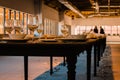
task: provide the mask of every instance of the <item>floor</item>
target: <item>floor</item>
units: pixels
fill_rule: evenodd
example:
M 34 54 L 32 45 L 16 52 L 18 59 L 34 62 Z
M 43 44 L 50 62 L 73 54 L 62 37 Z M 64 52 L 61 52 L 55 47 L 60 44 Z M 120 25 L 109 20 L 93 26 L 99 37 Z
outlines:
M 24 67 L 23 61 L 23 57 L 11 56 L 12 57 L 6 56 L 0 56 L 0 80 L 24 80 L 24 72 L 23 72 L 24 70 L 23 65 Z M 47 57 L 29 57 L 29 75 L 28 73 L 29 77 L 29 80 L 33 80 L 33 79 L 51 68 L 50 67 L 49 65 L 50 65 L 49 59 L 51 58 Z M 53 59 L 54 63 L 53 61 L 53 66 L 55 66 L 62 62 L 63 60 L 63 58 L 61 57 L 57 58 L 59 57 L 54 57 Z
M 10 57 L 6 56 L 0 56 L 0 80 L 24 80 L 24 74 L 23 69 L 24 71 L 23 66 L 24 66 L 23 63 L 23 57 L 19 57 L 13 56 Z M 33 80 L 36 77 L 48 70 L 49 70 L 49 57 L 29 57 L 29 80 Z M 111 46 L 111 52 L 112 68 L 113 72 L 114 80 L 120 80 L 120 45 L 114 44 L 109 45 Z M 53 65 L 55 66 L 62 62 L 63 60 L 63 58 L 61 57 L 57 58 L 59 57 L 54 57 L 54 61 Z
M 119 45 L 111 44 L 113 45 L 109 45 L 111 46 L 112 55 L 111 59 L 112 57 L 112 68 L 114 79 L 115 80 L 120 80 L 120 45 Z

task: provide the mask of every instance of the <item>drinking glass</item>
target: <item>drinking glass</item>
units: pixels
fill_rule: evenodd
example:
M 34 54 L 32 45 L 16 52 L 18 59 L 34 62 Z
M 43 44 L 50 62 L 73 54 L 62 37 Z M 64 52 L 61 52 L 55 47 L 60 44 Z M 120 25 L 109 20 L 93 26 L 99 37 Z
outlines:
M 39 34 L 39 39 L 41 36 L 42 31 L 43 33 L 43 25 L 41 23 L 40 25 L 37 29 L 37 31 Z
M 34 35 L 34 31 L 39 27 L 36 25 L 28 25 L 28 29 L 30 30 L 30 34 Z
M 36 25 L 28 25 L 28 29 L 30 30 L 30 33 L 32 41 L 34 41 L 34 31 L 39 27 Z
M 18 20 L 14 20 L 14 29 L 16 34 L 21 34 L 22 28 L 23 24 L 22 26 L 22 21 Z
M 13 30 L 14 21 L 12 20 L 6 20 L 5 23 L 5 29 L 4 27 L 5 31 L 6 32 L 9 34 L 11 34 L 11 33 Z
M 65 26 L 64 25 L 61 29 L 61 31 L 63 35 L 63 37 L 67 37 L 69 34 L 68 28 Z

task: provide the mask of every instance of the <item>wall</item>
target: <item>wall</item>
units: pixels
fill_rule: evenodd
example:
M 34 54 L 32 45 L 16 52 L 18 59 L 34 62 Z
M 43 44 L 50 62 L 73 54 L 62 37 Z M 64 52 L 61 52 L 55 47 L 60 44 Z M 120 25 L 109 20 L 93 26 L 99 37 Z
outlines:
M 54 20 L 57 22 L 59 21 L 59 15 L 58 11 L 45 5 L 43 5 L 42 8 L 42 14 L 43 18 L 46 18 Z
M 13 9 L 17 10 L 28 13 L 33 14 L 34 14 L 34 0 L 0 0 L 0 6 L 1 6 Z
M 116 16 L 118 17 L 96 17 L 84 19 L 82 18 L 77 18 L 72 22 L 77 25 L 82 25 L 80 26 L 84 25 L 82 26 L 88 26 L 101 25 L 107 25 L 111 26 L 116 25 L 120 25 L 120 16 Z
M 44 34 L 48 34 L 51 35 L 49 34 L 56 35 L 58 34 L 58 28 L 59 16 L 59 12 L 56 10 L 52 8 L 47 6 L 47 5 L 42 4 L 42 11 L 41 15 L 42 13 L 42 18 L 40 19 L 43 19 L 44 23 L 43 21 L 44 25 Z
M 70 16 L 64 15 L 64 23 L 68 25 L 72 25 L 72 21 L 71 23 L 72 20 Z

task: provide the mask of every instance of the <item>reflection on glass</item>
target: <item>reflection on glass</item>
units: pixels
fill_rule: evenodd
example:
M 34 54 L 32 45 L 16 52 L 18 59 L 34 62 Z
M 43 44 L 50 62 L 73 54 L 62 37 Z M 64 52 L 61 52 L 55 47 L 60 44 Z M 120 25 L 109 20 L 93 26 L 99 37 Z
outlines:
M 67 37 L 69 35 L 68 28 L 65 26 L 64 25 L 61 29 L 61 31 L 63 35 L 63 37 Z
M 39 34 L 39 39 L 41 36 L 42 31 L 43 33 L 43 25 L 41 23 L 40 25 L 37 29 L 37 31 Z
M 20 34 L 22 30 L 22 26 L 23 27 L 22 21 L 18 20 L 14 20 L 14 29 L 16 34 Z
M 34 31 L 39 27 L 36 25 L 30 25 L 29 23 L 28 28 L 30 30 L 30 34 L 34 36 Z
M 11 33 L 13 30 L 14 21 L 12 20 L 6 20 L 5 23 L 5 31 L 9 33 L 7 34 L 11 34 Z
M 11 33 L 13 29 L 13 27 L 5 27 L 5 31 L 9 33 L 7 34 L 11 34 Z
M 30 34 L 34 34 L 34 32 L 38 27 L 38 17 L 36 16 L 30 16 L 28 23 L 28 29 L 30 30 Z

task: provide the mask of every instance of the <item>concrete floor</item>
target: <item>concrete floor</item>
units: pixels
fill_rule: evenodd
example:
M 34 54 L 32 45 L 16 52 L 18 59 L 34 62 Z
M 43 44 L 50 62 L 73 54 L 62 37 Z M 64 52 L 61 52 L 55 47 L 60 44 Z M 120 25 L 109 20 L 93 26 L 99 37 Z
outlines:
M 23 61 L 23 57 L 11 56 L 12 57 L 4 56 L 0 56 L 0 80 L 24 80 L 24 66 L 23 68 L 24 64 Z M 39 75 L 50 69 L 49 65 L 50 65 L 49 59 L 51 58 L 47 57 L 29 57 L 29 80 L 32 80 Z M 53 59 L 54 63 L 53 61 L 53 66 L 55 66 L 62 62 L 63 60 L 64 59 L 60 57 L 58 58 L 59 57 L 54 57 Z
M 6 56 L 0 56 L 0 80 L 24 80 L 24 74 L 23 69 L 24 71 L 23 65 L 24 67 L 23 62 L 23 57 L 19 57 L 13 56 L 10 57 Z M 49 66 L 50 62 L 49 64 L 49 57 L 29 57 L 29 80 L 33 80 L 36 77 L 48 70 L 49 70 L 50 67 Z M 112 69 L 114 78 L 114 80 L 120 80 L 120 45 L 113 44 L 109 46 L 111 46 L 112 65 Z M 61 57 L 57 58 L 59 57 L 54 57 L 54 60 L 53 65 L 55 66 L 62 62 L 63 60 L 63 58 Z

